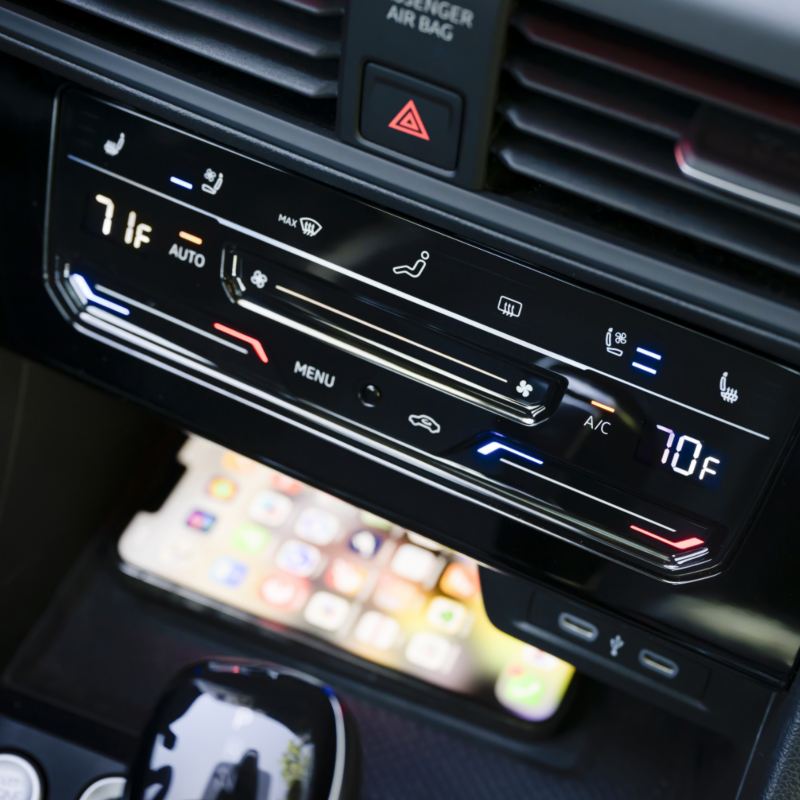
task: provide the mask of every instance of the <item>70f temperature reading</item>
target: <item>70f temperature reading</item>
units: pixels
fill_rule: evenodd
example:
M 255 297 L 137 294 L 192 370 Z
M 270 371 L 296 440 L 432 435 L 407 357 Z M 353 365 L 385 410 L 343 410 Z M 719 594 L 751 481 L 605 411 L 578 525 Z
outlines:
M 661 458 L 661 464 L 669 464 L 672 471 L 682 476 L 691 477 L 695 476 L 700 482 L 708 477 L 717 475 L 716 467 L 720 465 L 720 459 L 709 455 L 702 460 L 703 443 L 697 439 L 684 435 L 677 437 L 675 431 L 662 425 L 657 425 L 657 429 L 667 435 L 666 445 Z

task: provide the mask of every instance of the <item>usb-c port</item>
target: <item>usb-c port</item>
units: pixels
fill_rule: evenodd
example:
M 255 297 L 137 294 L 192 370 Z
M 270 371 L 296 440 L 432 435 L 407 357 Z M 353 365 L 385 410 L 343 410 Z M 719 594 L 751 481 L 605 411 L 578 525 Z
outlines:
M 598 638 L 599 632 L 597 627 L 591 623 L 569 613 L 564 612 L 559 615 L 558 620 L 558 625 L 561 630 L 573 637 L 586 642 L 593 642 Z
M 640 651 L 638 659 L 641 666 L 648 670 L 668 679 L 674 679 L 678 674 L 680 670 L 678 665 L 673 661 L 650 650 L 644 649 Z

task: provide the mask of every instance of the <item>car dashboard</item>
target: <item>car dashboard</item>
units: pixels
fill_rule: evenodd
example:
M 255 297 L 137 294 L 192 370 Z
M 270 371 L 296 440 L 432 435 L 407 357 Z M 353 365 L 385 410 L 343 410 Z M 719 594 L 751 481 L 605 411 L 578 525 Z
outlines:
M 552 797 L 642 797 L 789 798 L 796 792 L 796 667 L 800 640 L 795 535 L 800 403 L 800 287 L 796 257 L 798 201 L 793 179 L 800 124 L 792 53 L 800 33 L 797 14 L 775 4 L 652 3 L 502 0 L 294 0 L 129 4 L 105 0 L 55 0 L 28 5 L 0 2 L 0 92 L 5 146 L 2 211 L 6 247 L 0 306 L 0 539 L 9 579 L 0 591 L 13 615 L 0 649 L 4 673 L 0 742 L 38 758 L 54 797 L 77 797 L 90 776 L 125 772 L 149 707 L 172 670 L 204 654 L 281 658 L 339 681 L 363 730 L 365 797 L 508 796 L 546 786 Z M 573 665 L 583 681 L 557 723 L 535 737 L 454 701 L 291 638 L 263 638 L 185 589 L 179 605 L 164 598 L 164 585 L 121 563 L 114 544 L 135 514 L 165 504 L 188 433 L 349 504 L 475 563 L 487 620 L 506 635 Z M 402 766 L 423 763 L 418 781 Z M 439 769 L 430 750 L 448 753 Z

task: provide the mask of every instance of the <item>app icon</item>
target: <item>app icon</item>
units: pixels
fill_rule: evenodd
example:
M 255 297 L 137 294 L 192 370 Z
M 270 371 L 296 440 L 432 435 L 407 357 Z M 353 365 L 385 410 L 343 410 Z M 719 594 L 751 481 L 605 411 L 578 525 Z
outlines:
M 366 582 L 369 574 L 368 570 L 364 567 L 342 558 L 335 558 L 329 567 L 325 576 L 325 584 L 331 589 L 350 598 L 360 593 Z
M 300 513 L 295 524 L 295 534 L 301 538 L 316 545 L 323 546 L 330 544 L 336 537 L 340 528 L 339 519 L 333 513 L 317 508 L 309 508 Z
M 262 466 L 258 462 L 232 451 L 225 451 L 221 460 L 221 465 L 226 471 L 242 475 L 250 474 Z
M 208 495 L 218 501 L 227 502 L 232 500 L 235 496 L 237 492 L 237 485 L 230 479 L 222 477 L 216 477 L 210 481 L 207 487 L 207 491 Z
M 495 689 L 495 694 L 498 700 L 503 706 L 519 716 L 529 719 L 545 718 L 550 714 L 543 714 L 546 710 L 542 703 L 545 698 L 546 691 L 546 684 L 541 674 L 535 669 L 521 661 L 515 660 L 504 669 L 498 677 Z
M 254 555 L 263 551 L 272 539 L 272 534 L 264 527 L 255 523 L 246 522 L 237 527 L 234 532 L 232 541 L 234 548 L 242 552 Z
M 220 584 L 232 588 L 238 587 L 244 580 L 247 574 L 247 566 L 243 563 L 228 557 L 223 557 L 216 560 L 211 567 L 210 574 L 211 579 Z
M 420 547 L 425 548 L 434 552 L 439 552 L 445 549 L 442 545 L 429 538 L 416 533 L 406 531 L 406 535 L 410 542 Z
M 378 611 L 371 610 L 364 613 L 357 624 L 354 633 L 355 639 L 362 644 L 372 647 L 378 650 L 389 650 L 397 640 L 400 632 L 400 626 L 396 620 Z
M 449 598 L 439 596 L 434 598 L 429 605 L 427 613 L 427 619 L 431 626 L 447 634 L 456 635 L 465 632 L 470 620 L 470 614 L 461 603 Z
M 408 610 L 416 609 L 422 604 L 423 594 L 419 588 L 413 584 L 389 574 L 383 574 L 379 580 L 372 598 L 373 602 L 377 607 L 390 614 L 394 614 Z
M 206 533 L 210 531 L 216 522 L 216 516 L 208 512 L 197 509 L 190 513 L 186 520 L 186 525 L 191 528 L 200 532 Z
M 249 515 L 253 520 L 269 527 L 278 527 L 286 521 L 292 509 L 293 504 L 291 500 L 282 494 L 272 491 L 260 491 L 250 504 Z
M 335 632 L 343 626 L 348 616 L 350 609 L 350 603 L 342 597 L 323 591 L 318 591 L 310 599 L 304 613 L 305 618 L 310 624 L 329 632 Z
M 412 544 L 403 544 L 398 549 L 391 562 L 391 568 L 394 573 L 415 583 L 428 584 L 438 576 L 438 571 L 441 567 L 441 562 L 434 554 L 427 550 Z
M 370 530 L 359 530 L 351 535 L 348 544 L 349 549 L 365 559 L 373 559 L 384 542 L 384 537 Z
M 263 582 L 260 589 L 261 598 L 269 605 L 276 609 L 287 612 L 298 611 L 304 604 L 308 596 L 310 589 L 309 581 L 304 578 L 285 573 L 276 573 L 267 577 Z
M 179 536 L 169 539 L 161 548 L 159 553 L 161 561 L 166 565 L 175 568 L 182 568 L 188 566 L 193 560 L 197 553 L 199 543 L 196 537 L 188 533 L 182 533 Z
M 458 562 L 452 562 L 446 567 L 439 583 L 439 587 L 444 594 L 466 601 L 476 596 L 480 590 L 479 576 L 477 567 Z
M 361 511 L 361 521 L 366 527 L 386 532 L 390 531 L 394 527 L 392 523 L 376 515 L 366 511 Z
M 406 648 L 405 655 L 409 662 L 432 672 L 449 672 L 458 656 L 459 648 L 437 633 L 421 632 L 413 635 Z
M 273 489 L 286 495 L 293 496 L 300 494 L 306 487 L 303 483 L 279 472 L 273 471 L 270 476 L 270 485 Z
M 320 551 L 311 545 L 293 539 L 285 541 L 278 552 L 276 559 L 278 566 L 285 571 L 301 577 L 309 577 L 315 573 L 320 565 L 321 557 Z

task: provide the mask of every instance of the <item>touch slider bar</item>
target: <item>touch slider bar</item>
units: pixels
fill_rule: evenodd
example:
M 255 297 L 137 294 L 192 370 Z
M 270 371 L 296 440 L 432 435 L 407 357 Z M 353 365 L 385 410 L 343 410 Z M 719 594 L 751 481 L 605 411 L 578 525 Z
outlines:
M 477 384 L 465 384 L 462 379 L 442 371 L 426 372 L 424 365 L 419 371 L 411 369 L 398 361 L 383 356 L 279 313 L 260 305 L 244 299 L 238 299 L 237 303 L 241 308 L 368 362 L 396 373 L 453 397 L 485 409 L 490 412 L 529 426 L 534 424 L 535 420 L 545 409 L 543 403 L 525 408 L 495 393 L 484 389 Z
M 601 375 L 609 379 L 691 411 L 766 441 L 771 440 L 768 435 L 739 424 L 594 367 L 582 363 L 563 355 L 538 346 L 517 337 L 395 288 L 303 250 L 222 217 L 217 214 L 165 193 L 100 166 L 73 154 L 67 154 L 68 160 L 121 181 L 174 204 L 184 207 L 213 220 L 225 227 L 331 270 L 382 291 L 434 312 L 459 321 L 474 328 L 579 369 Z

